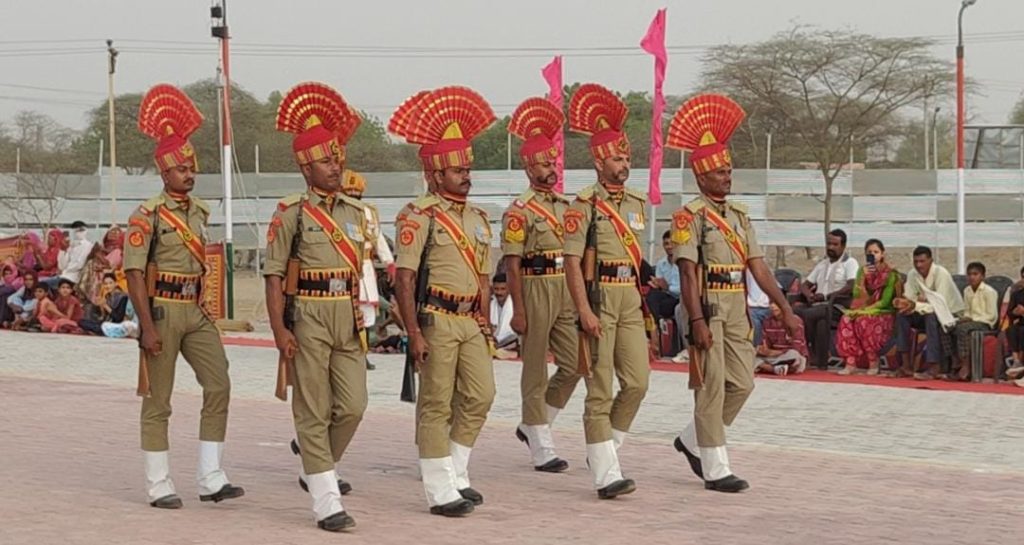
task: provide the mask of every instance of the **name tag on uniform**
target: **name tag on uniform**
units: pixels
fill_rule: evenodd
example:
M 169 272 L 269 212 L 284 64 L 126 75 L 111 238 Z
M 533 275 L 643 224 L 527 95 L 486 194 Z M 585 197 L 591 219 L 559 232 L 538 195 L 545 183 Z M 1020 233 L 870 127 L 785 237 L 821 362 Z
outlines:
M 182 285 L 181 295 L 188 297 L 196 296 L 197 291 L 197 282 L 187 282 Z
M 564 268 L 564 257 L 560 256 L 558 256 L 554 258 L 556 268 Z
M 745 276 L 743 271 L 730 271 L 729 273 L 730 283 L 735 284 L 739 284 L 743 283 L 744 277 Z
M 330 293 L 339 293 L 348 291 L 347 286 L 347 280 L 340 278 L 331 278 L 329 281 L 329 285 L 328 289 Z
M 644 229 L 644 223 L 639 213 L 628 213 L 628 222 L 630 227 L 635 230 L 640 230 Z

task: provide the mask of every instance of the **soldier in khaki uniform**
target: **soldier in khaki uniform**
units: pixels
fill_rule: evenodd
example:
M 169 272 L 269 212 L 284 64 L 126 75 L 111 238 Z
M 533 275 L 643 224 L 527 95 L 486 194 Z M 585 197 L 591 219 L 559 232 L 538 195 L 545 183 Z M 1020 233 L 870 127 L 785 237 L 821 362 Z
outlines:
M 731 157 L 727 146 L 728 140 L 745 115 L 739 105 L 721 95 L 699 95 L 681 106 L 670 124 L 667 146 L 691 151 L 690 161 L 701 195 L 674 213 L 672 231 L 673 252 L 681 271 L 682 300 L 688 313 L 692 344 L 690 388 L 694 389 L 694 418 L 675 441 L 675 447 L 686 456 L 693 472 L 705 481 L 705 489 L 726 492 L 739 492 L 749 487 L 748 483 L 732 474 L 726 449 L 725 427 L 732 424 L 752 390 L 755 352 L 751 340 L 751 327 L 747 312 L 745 279 L 748 268 L 758 285 L 783 312 L 783 320 L 790 335 L 797 336 L 800 324 L 766 264 L 745 206 L 727 201 L 731 186 Z
M 217 329 L 202 308 L 202 287 L 205 264 L 206 225 L 209 214 L 207 204 L 189 194 L 194 187 L 196 167 L 195 152 L 188 138 L 201 124 L 202 117 L 189 98 L 176 88 L 163 84 L 152 87 L 140 104 L 139 129 L 159 142 L 154 157 L 164 183 L 164 192 L 142 204 L 129 220 L 124 259 L 129 294 L 138 315 L 141 330 L 140 347 L 148 357 L 149 392 L 141 404 L 141 442 L 144 453 L 148 497 L 153 507 L 177 509 L 183 505 L 169 476 L 169 466 L 167 426 L 171 412 L 170 402 L 178 353 L 182 354 L 193 369 L 203 390 L 203 408 L 201 414 L 198 477 L 200 500 L 217 502 L 242 496 L 245 490 L 230 484 L 221 465 L 226 430 L 230 389 L 227 358 Z
M 344 145 L 359 125 L 358 114 L 351 110 L 337 91 L 321 83 L 303 83 L 291 89 L 278 108 L 277 129 L 295 134 L 293 152 L 309 188 L 305 193 L 288 196 L 280 202 L 267 232 L 266 297 L 271 326 L 281 356 L 294 361 L 293 415 L 305 476 L 299 479 L 312 496 L 313 510 L 320 529 L 339 532 L 356 524 L 341 505 L 342 487 L 349 488 L 338 476 L 336 467 L 357 429 L 367 405 L 365 354 L 365 333 L 357 301 L 365 238 L 365 213 L 362 203 L 341 193 Z M 285 326 L 285 277 L 290 274 L 297 276 L 293 331 Z M 290 259 L 297 272 L 288 272 Z
M 531 188 L 518 197 L 504 214 L 501 242 L 513 305 L 512 329 L 523 337 L 521 388 L 522 404 L 522 421 L 516 429 L 516 436 L 529 447 L 533 466 L 537 471 L 560 472 L 568 469 L 568 463 L 556 455 L 550 425 L 559 411 L 565 407 L 579 379 L 576 359 L 577 335 L 575 310 L 565 281 L 562 249 L 564 245 L 563 216 L 569 204 L 565 197 L 553 190 L 558 176 L 555 166 L 558 151 L 552 139 L 562 128 L 565 116 L 552 103 L 542 98 L 530 98 L 523 102 L 512 115 L 508 131 L 525 141 L 519 150 Z M 547 354 L 550 349 L 558 369 L 549 380 L 547 369 Z
M 470 453 L 493 401 L 495 392 L 489 323 L 490 229 L 486 213 L 466 201 L 471 185 L 472 150 L 470 140 L 496 119 L 488 104 L 474 91 L 461 87 L 447 87 L 428 92 L 407 117 L 400 106 L 388 127 L 411 143 L 429 146 L 421 152 L 435 184 L 435 193 L 418 199 L 398 215 L 397 286 L 398 305 L 409 334 L 409 348 L 419 369 L 420 382 L 417 400 L 417 443 L 424 490 L 431 513 L 446 516 L 464 516 L 484 501 L 482 495 L 471 487 L 468 472 Z M 416 287 L 426 274 L 425 286 Z M 446 108 L 441 104 L 460 106 Z
M 645 330 L 645 307 L 639 288 L 638 276 L 641 261 L 639 241 L 645 230 L 645 199 L 642 194 L 624 187 L 629 174 L 630 146 L 622 129 L 627 113 L 626 107 L 614 93 L 597 84 L 583 84 L 571 99 L 569 107 L 570 130 L 589 135 L 598 182 L 582 190 L 564 216 L 566 238 L 564 251 L 567 282 L 584 332 L 598 361 L 592 366 L 592 377 L 586 378 L 587 392 L 584 419 L 588 461 L 599 498 L 608 499 L 635 491 L 635 481 L 623 477 L 617 454 L 648 388 L 649 372 L 649 353 Z M 585 285 L 582 259 L 587 248 L 587 234 L 592 228 L 595 234 L 596 258 L 594 277 L 600 299 L 598 313 L 592 310 Z M 621 387 L 613 398 L 613 382 L 616 377 Z

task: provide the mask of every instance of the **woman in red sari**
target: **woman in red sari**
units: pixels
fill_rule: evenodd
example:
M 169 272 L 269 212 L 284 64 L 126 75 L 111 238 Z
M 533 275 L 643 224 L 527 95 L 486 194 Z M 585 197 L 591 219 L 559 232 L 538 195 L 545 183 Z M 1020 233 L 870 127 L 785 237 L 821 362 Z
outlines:
M 37 265 L 40 280 L 56 277 L 60 275 L 58 260 L 60 252 L 68 248 L 69 243 L 63 231 L 59 229 L 51 229 L 47 235 L 47 247 L 40 257 L 40 261 Z
M 865 245 L 866 264 L 859 270 L 854 284 L 853 299 L 850 309 L 845 311 L 840 322 L 836 338 L 836 349 L 845 362 L 845 368 L 839 371 L 839 375 L 849 375 L 856 372 L 858 361 L 866 359 L 868 363 L 868 375 L 877 375 L 881 350 L 892 336 L 896 310 L 892 303 L 902 292 L 902 281 L 899 272 L 891 268 L 885 259 L 885 249 L 883 243 L 876 239 L 869 239 Z
M 108 264 L 109 269 L 116 270 L 121 268 L 123 257 L 123 248 L 125 237 L 124 232 L 118 225 L 114 225 L 105 233 L 103 241 L 103 248 L 105 260 Z

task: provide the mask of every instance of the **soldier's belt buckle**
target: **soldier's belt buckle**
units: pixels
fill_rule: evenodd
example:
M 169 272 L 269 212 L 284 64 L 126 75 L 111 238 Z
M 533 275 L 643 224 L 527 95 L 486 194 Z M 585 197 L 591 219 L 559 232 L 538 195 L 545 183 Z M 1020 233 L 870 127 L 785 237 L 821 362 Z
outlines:
M 338 278 L 331 278 L 329 281 L 328 291 L 331 293 L 338 293 L 347 292 L 347 283 L 346 279 Z
M 475 302 L 463 302 L 458 304 L 457 309 L 457 313 L 463 314 L 471 312 L 473 310 Z
M 617 268 L 616 278 L 624 280 L 632 277 L 632 272 L 631 267 L 624 265 L 620 265 Z
M 556 268 L 560 269 L 564 268 L 564 257 L 560 256 L 554 258 L 555 266 Z
M 194 297 L 197 293 L 197 283 L 193 282 L 189 282 L 182 284 L 181 296 L 190 297 Z
M 735 284 L 739 284 L 743 283 L 744 277 L 743 271 L 730 271 L 729 274 L 730 283 Z

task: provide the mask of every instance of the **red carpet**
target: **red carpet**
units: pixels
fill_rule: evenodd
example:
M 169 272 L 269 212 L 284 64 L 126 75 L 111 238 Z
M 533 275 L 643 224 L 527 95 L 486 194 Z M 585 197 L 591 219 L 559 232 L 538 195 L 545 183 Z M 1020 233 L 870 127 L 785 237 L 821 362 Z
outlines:
M 926 381 L 919 381 L 908 378 L 887 378 L 880 376 L 857 375 L 847 376 L 840 376 L 830 372 L 819 370 L 810 370 L 800 375 L 789 375 L 782 377 L 761 374 L 757 377 L 769 380 L 785 380 L 830 383 L 861 384 L 865 385 L 943 391 L 954 391 L 1011 395 L 1024 395 L 1024 389 L 1011 384 L 952 382 L 936 380 Z M 229 345 L 274 348 L 276 343 L 271 339 L 235 337 L 222 337 L 224 344 Z M 653 370 L 672 372 L 688 372 L 688 366 L 684 364 L 677 364 L 664 360 L 659 360 L 650 365 Z

